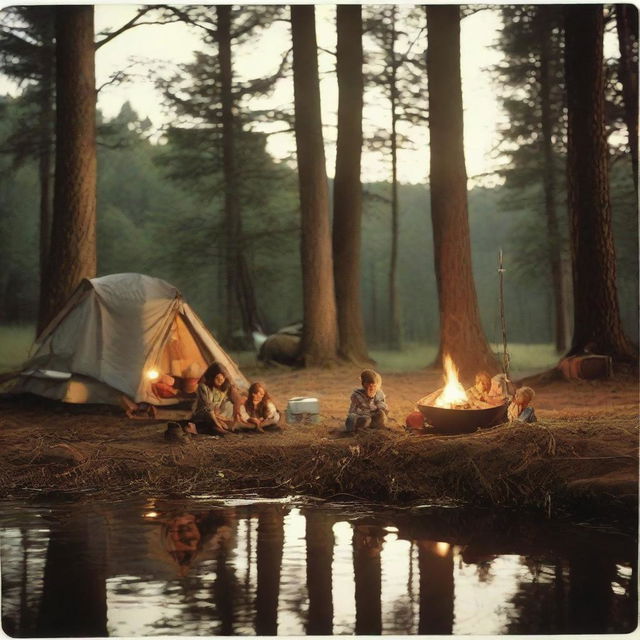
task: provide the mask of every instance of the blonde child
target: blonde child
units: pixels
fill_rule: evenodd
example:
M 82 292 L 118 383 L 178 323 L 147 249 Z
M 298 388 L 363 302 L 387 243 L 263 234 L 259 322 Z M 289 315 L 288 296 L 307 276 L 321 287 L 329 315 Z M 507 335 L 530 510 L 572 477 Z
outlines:
M 475 384 L 466 391 L 469 400 L 475 403 L 479 402 L 486 403 L 489 401 L 488 396 L 491 389 L 492 383 L 491 377 L 487 372 L 481 371 L 475 375 Z
M 525 386 L 516 390 L 514 397 L 508 408 L 508 418 L 510 422 L 532 423 L 537 421 L 534 409 L 530 404 L 535 396 L 534 389 Z

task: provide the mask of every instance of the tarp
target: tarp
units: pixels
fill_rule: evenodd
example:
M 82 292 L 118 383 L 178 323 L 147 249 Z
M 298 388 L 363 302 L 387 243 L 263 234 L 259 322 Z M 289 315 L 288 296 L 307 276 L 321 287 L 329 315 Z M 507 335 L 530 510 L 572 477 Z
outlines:
M 204 372 L 207 365 L 215 361 L 226 367 L 232 382 L 242 389 L 248 388 L 248 382 L 235 363 L 225 352 L 175 287 L 160 279 L 133 273 L 124 273 L 83 280 L 61 311 L 37 338 L 16 390 L 33 393 L 68 402 L 118 403 L 121 393 L 138 402 L 166 404 L 176 401 L 160 399 L 153 394 L 149 374 L 151 370 L 183 377 L 187 370 Z

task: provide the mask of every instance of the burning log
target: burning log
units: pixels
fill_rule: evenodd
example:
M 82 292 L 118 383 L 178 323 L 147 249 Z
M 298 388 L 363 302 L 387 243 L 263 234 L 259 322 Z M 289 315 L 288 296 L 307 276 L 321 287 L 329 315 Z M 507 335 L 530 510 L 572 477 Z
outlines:
M 469 398 L 458 378 L 458 371 L 448 354 L 444 356 L 445 377 L 445 386 L 418 400 L 417 407 L 424 417 L 426 422 L 436 430 L 446 434 L 469 433 L 480 427 L 486 427 L 506 422 L 508 401 L 503 399 L 496 405 Z

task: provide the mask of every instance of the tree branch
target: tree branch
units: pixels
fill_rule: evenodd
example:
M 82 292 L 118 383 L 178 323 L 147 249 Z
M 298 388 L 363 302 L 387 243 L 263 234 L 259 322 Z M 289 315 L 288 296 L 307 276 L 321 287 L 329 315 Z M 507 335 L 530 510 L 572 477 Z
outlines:
M 95 50 L 97 50 L 122 33 L 134 27 L 145 25 L 149 25 L 168 24 L 176 21 L 175 20 L 167 21 L 162 20 L 152 21 L 138 22 L 138 20 L 152 10 L 158 8 L 154 5 L 150 5 L 138 10 L 138 13 L 130 20 L 118 29 L 105 35 L 103 39 L 95 43 Z

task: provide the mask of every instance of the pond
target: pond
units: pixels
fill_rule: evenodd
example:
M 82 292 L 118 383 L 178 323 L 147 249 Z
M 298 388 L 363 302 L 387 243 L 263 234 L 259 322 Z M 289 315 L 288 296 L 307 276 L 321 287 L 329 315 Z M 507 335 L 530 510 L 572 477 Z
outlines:
M 435 507 L 396 509 L 356 504 L 328 504 L 295 498 L 277 501 L 254 498 L 220 499 L 205 497 L 191 500 L 135 499 L 108 502 L 40 504 L 3 503 L 0 516 L 2 584 L 2 621 L 4 632 L 13 637 L 268 635 L 501 634 L 628 633 L 635 628 L 637 617 L 637 539 L 632 535 L 578 523 L 561 522 L 503 512 Z

